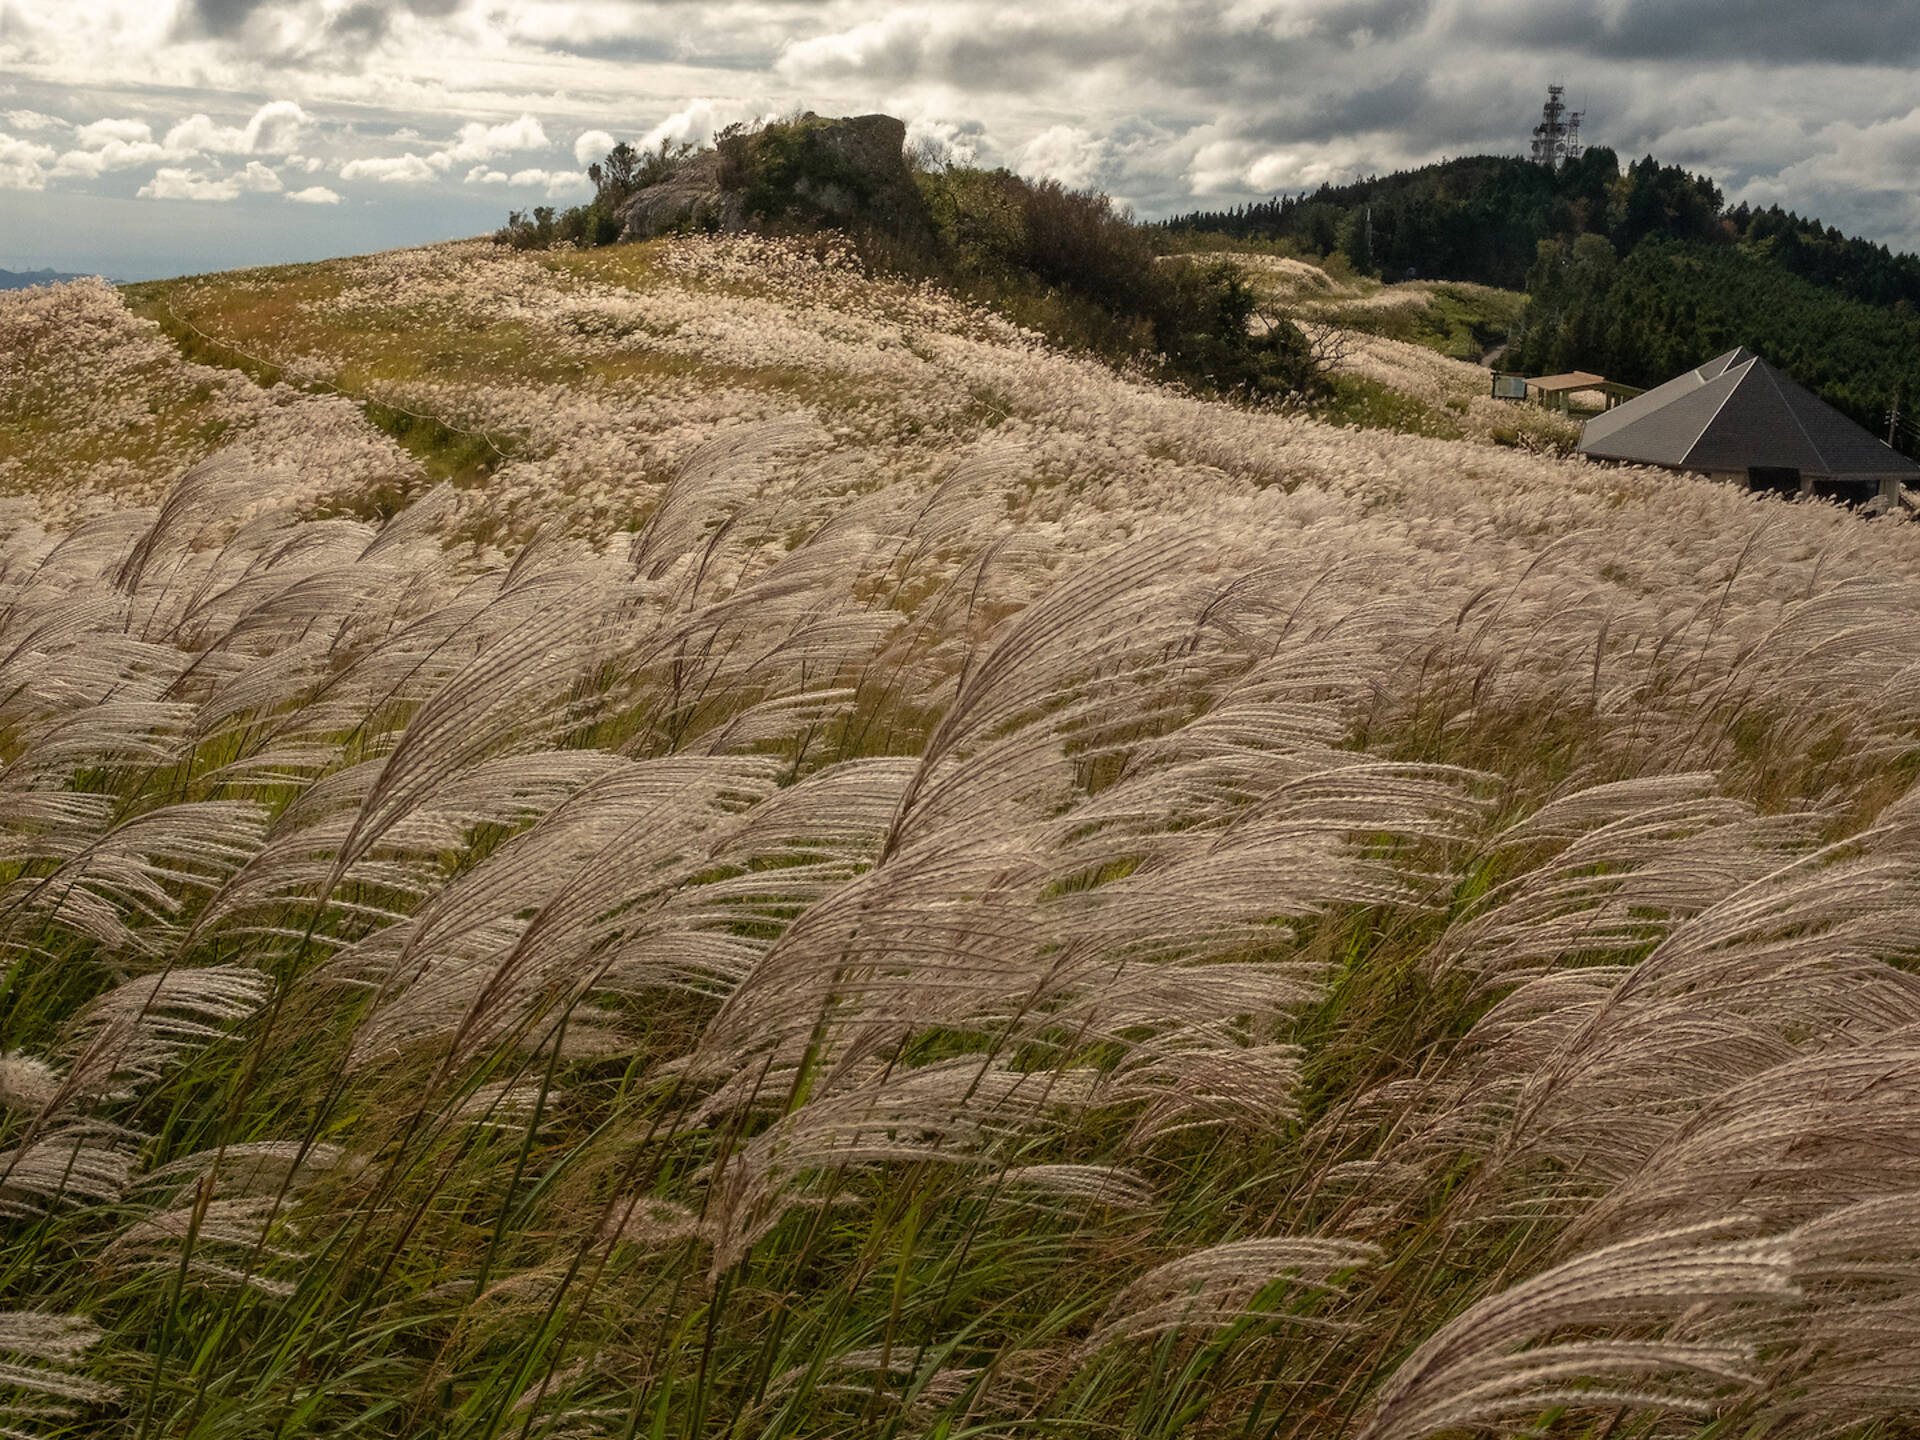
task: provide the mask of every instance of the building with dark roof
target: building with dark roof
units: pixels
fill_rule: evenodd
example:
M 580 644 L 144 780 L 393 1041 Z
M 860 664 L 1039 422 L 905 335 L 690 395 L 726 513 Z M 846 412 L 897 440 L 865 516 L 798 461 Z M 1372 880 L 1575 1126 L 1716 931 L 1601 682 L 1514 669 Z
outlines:
M 1698 473 L 1768 491 L 1819 495 L 1860 503 L 1879 497 L 1889 504 L 1899 503 L 1902 486 L 1920 486 L 1920 464 L 1902 455 L 1744 348 L 1737 349 L 1588 421 L 1578 449 L 1591 458 L 1650 465 Z

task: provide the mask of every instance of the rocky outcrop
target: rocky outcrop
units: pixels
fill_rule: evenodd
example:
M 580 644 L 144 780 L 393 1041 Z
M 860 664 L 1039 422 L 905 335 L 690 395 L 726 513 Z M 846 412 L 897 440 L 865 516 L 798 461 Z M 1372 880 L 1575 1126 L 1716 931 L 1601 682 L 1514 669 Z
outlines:
M 647 239 L 660 234 L 691 230 L 739 230 L 744 228 L 744 204 L 742 194 L 721 185 L 722 157 L 718 151 L 706 150 L 690 158 L 679 171 L 665 181 L 634 193 L 620 210 L 622 241 Z
M 834 219 L 853 219 L 879 211 L 896 212 L 907 198 L 917 193 L 904 158 L 906 127 L 903 121 L 882 113 L 832 120 L 809 116 L 799 120 L 797 153 L 790 159 L 794 202 Z
M 830 119 L 809 114 L 752 133 L 723 137 L 717 146 L 694 156 L 671 178 L 634 194 L 621 208 L 622 240 L 636 240 L 682 230 L 739 231 L 757 223 L 883 224 L 892 229 L 922 207 L 904 156 L 906 126 L 900 119 L 882 114 Z

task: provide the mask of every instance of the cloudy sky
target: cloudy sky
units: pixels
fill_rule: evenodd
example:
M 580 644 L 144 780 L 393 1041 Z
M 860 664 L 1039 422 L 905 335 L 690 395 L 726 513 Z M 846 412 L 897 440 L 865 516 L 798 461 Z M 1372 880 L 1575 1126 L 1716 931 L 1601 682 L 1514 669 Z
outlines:
M 1782 203 L 1903 249 L 1920 249 L 1920 25 L 1893 0 L 962 0 L 926 5 L 863 0 L 0 0 L 0 267 L 98 270 L 120 280 L 365 251 L 491 230 L 511 209 L 583 197 L 582 165 L 615 138 L 703 140 L 729 121 L 808 107 L 826 115 L 881 109 L 910 120 L 913 136 L 967 158 L 1103 188 L 1148 218 L 1472 152 L 1521 153 L 1549 81 L 1564 81 L 1593 142 L 1711 172 L 1735 199 Z

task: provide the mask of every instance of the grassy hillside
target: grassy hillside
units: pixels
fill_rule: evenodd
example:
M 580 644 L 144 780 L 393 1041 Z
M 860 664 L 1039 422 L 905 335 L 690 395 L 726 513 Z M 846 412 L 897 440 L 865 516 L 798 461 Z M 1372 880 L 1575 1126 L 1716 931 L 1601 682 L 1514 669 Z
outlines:
M 129 288 L 87 284 L 0 298 L 0 788 L 0 1426 L 42 1436 L 1443 1436 L 1486 1427 L 1605 1436 L 1909 1434 L 1920 1355 L 1916 757 L 1920 531 L 1662 475 L 1212 403 L 1052 350 L 1005 321 L 795 242 L 700 237 L 571 255 L 463 245 Z
M 1314 263 L 1287 254 L 1226 251 L 1268 303 L 1299 321 L 1333 357 L 1330 394 L 1311 408 L 1326 422 L 1447 439 L 1466 439 L 1547 453 L 1572 454 L 1579 439 L 1577 424 L 1537 407 L 1493 400 L 1489 370 L 1478 362 L 1490 355 L 1497 360 L 1527 300 L 1522 293 L 1463 283 L 1409 281 L 1386 286 L 1335 261 Z

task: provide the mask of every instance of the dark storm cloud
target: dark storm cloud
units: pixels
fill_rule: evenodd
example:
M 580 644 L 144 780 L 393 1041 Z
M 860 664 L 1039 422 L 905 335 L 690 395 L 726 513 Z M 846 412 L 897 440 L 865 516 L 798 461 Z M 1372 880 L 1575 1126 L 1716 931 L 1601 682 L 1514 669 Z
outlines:
M 1010 14 L 1010 6 L 924 6 L 789 47 L 779 70 L 800 85 L 841 82 L 888 87 L 936 85 L 976 96 L 1000 96 L 1058 107 L 1064 97 L 1096 102 L 1101 95 L 1124 96 L 1137 109 L 1198 115 L 1260 110 L 1275 117 L 1276 132 L 1297 140 L 1408 127 L 1417 102 L 1420 124 L 1448 142 L 1486 134 L 1485 99 L 1427 83 L 1420 73 L 1426 67 L 1462 72 L 1426 47 L 1423 31 L 1433 22 L 1434 0 L 1340 0 L 1318 5 L 1282 5 L 1264 14 L 1149 0 L 1118 0 L 1108 8 Z M 1501 77 L 1494 87 L 1505 100 L 1513 77 Z
M 1357 51 L 1396 41 L 1422 28 L 1433 10 L 1433 0 L 1338 0 L 1318 6 L 1289 8 L 1265 23 L 1235 20 L 1227 13 L 1157 0 L 1123 0 L 1104 10 L 1082 8 L 1062 14 L 1039 7 L 1018 15 L 1001 6 L 982 16 L 965 4 L 900 11 L 833 36 L 820 37 L 790 46 L 787 70 L 802 77 L 898 84 L 921 80 L 967 91 L 1019 95 L 1042 100 L 1091 71 L 1115 68 L 1140 83 L 1134 93 L 1150 104 L 1171 87 L 1230 101 L 1261 88 L 1287 85 L 1291 76 L 1324 71 L 1323 61 L 1348 62 Z
M 180 13 L 180 28 L 187 32 L 228 38 L 239 33 L 256 12 L 268 7 L 273 0 L 194 0 Z
M 1123 23 L 1096 25 L 1082 19 L 1056 20 L 1042 15 L 1012 19 L 997 14 L 990 24 L 973 23 L 959 6 L 946 13 L 924 10 L 902 12 L 842 34 L 793 45 L 781 60 L 783 70 L 804 83 L 854 81 L 869 84 L 934 83 L 973 93 L 1041 97 L 1095 68 L 1117 60 L 1130 68 L 1138 58 L 1144 37 L 1136 26 Z
M 1910 8 L 1880 0 L 1634 0 L 1611 12 L 1586 4 L 1545 5 L 1518 0 L 1475 6 L 1460 28 L 1461 38 L 1567 51 L 1624 60 L 1733 60 L 1790 65 L 1811 63 L 1894 64 L 1920 55 L 1920 29 Z
M 675 64 L 711 70 L 756 73 L 767 71 L 778 59 L 779 49 L 773 45 L 757 46 L 713 42 L 667 30 L 577 38 L 564 36 L 530 42 L 546 54 L 590 60 L 632 64 Z
M 184 38 L 211 38 L 244 43 L 250 38 L 249 27 L 256 17 L 312 10 L 298 0 L 189 0 L 178 13 L 177 29 Z M 440 19 L 457 12 L 464 0 L 363 0 L 335 16 L 323 26 L 315 42 L 349 41 L 367 45 L 384 37 L 394 18 L 403 13 Z
M 797 32 L 805 33 L 819 13 L 818 0 L 756 0 L 748 7 L 710 0 L 623 0 L 595 11 L 594 23 L 575 26 L 527 25 L 532 9 L 506 24 L 506 31 L 517 43 L 547 55 L 617 63 L 668 64 L 736 73 L 769 71 Z
M 1427 145 L 1454 150 L 1498 140 L 1516 133 L 1541 98 L 1534 84 L 1506 76 L 1489 76 L 1471 87 L 1410 67 L 1384 79 L 1364 83 L 1353 89 L 1334 88 L 1322 92 L 1278 98 L 1255 111 L 1235 129 L 1245 139 L 1273 145 L 1321 144 L 1335 139 L 1367 136 L 1416 137 Z
M 1904 247 L 1919 247 L 1920 27 L 1901 0 L 1062 0 L 246 0 L 152 0 L 147 30 L 113 21 L 127 0 L 0 0 L 0 90 L 9 105 L 81 126 L 106 118 L 151 122 L 157 136 L 199 111 L 238 127 L 264 98 L 297 99 L 315 118 L 285 189 L 328 180 L 367 217 L 370 245 L 391 241 L 380 218 L 411 190 L 342 177 L 350 161 L 393 161 L 402 143 L 532 113 L 566 160 L 580 134 L 708 133 L 711 122 L 802 107 L 834 114 L 886 109 L 912 122 L 917 135 L 982 160 L 1105 188 L 1149 217 L 1478 153 L 1524 154 L 1549 81 L 1564 81 L 1587 116 L 1585 138 L 1629 158 L 1649 153 L 1715 177 L 1732 198 L 1783 204 Z M 471 181 L 464 161 L 407 181 L 444 198 L 507 179 Z M 86 160 L 30 178 L 65 193 L 81 185 Z M 369 105 L 391 106 L 390 125 L 367 122 Z

